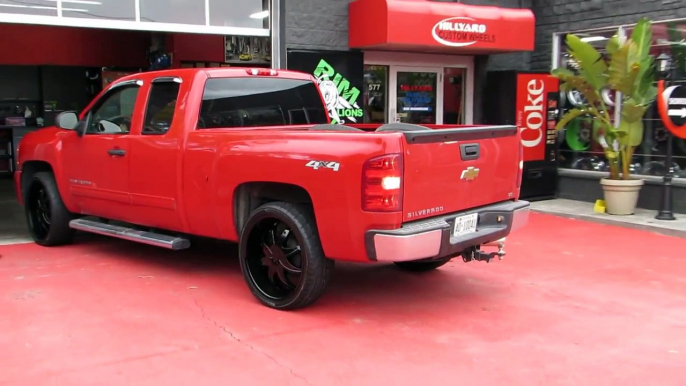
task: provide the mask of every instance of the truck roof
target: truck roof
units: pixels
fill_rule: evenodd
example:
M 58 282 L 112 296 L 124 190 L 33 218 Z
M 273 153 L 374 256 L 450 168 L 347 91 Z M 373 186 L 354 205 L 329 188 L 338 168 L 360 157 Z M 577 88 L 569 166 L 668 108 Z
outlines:
M 280 78 L 285 78 L 303 80 L 313 80 L 314 78 L 309 74 L 297 71 L 278 69 L 277 70 L 265 68 L 241 67 L 215 67 L 211 68 L 191 68 L 169 69 L 143 72 L 127 75 L 118 79 L 111 83 L 117 83 L 128 80 L 137 79 L 142 73 L 146 76 L 158 77 L 171 76 L 188 76 L 192 77 L 199 73 L 205 73 L 208 78 L 218 78 L 241 77 L 253 75 L 254 76 L 264 76 L 268 75 Z

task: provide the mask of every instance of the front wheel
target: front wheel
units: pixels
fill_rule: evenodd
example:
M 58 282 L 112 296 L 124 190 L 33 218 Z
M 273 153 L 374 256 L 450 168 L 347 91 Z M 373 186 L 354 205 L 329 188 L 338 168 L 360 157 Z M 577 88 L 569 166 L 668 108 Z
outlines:
M 251 214 L 241 234 L 239 256 L 242 273 L 252 293 L 262 303 L 272 308 L 284 310 L 302 308 L 315 302 L 324 292 L 335 262 L 325 257 L 317 231 L 314 216 L 305 208 L 289 203 L 274 202 L 263 205 Z
M 60 196 L 54 176 L 51 172 L 37 172 L 28 179 L 24 200 L 27 222 L 31 236 L 36 243 L 43 246 L 55 246 L 71 243 L 75 231 L 69 227 L 69 223 L 74 217 L 66 208 Z
M 397 267 L 403 270 L 414 272 L 426 272 L 434 270 L 448 263 L 452 258 L 444 258 L 444 259 L 428 261 L 418 261 L 396 262 L 394 263 Z

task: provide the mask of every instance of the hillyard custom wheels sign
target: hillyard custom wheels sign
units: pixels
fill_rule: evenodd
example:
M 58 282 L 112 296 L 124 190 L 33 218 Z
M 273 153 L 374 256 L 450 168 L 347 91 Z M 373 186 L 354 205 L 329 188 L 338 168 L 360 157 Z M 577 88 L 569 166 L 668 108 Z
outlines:
M 487 25 L 483 23 L 478 23 L 477 20 L 469 17 L 451 17 L 443 20 L 435 24 L 432 30 L 432 37 L 439 43 L 447 46 L 458 47 L 470 46 L 478 42 L 496 43 L 496 36 L 489 32 Z
M 453 54 L 466 54 L 532 51 L 534 47 L 535 27 L 535 17 L 530 9 L 469 5 L 460 1 L 408 0 L 356 0 L 349 2 L 348 43 L 349 48 L 354 49 L 382 51 L 425 52 L 429 51 Z M 502 3 L 513 3 L 513 1 L 503 1 Z
M 671 133 L 677 137 L 686 139 L 686 88 L 682 86 L 670 86 L 666 88 L 663 80 L 658 82 L 658 110 L 665 126 Z
M 364 113 L 362 104 L 363 100 L 362 96 L 364 69 L 364 63 L 363 54 L 359 52 L 335 51 L 321 51 L 289 50 L 287 59 L 288 69 L 305 72 L 311 74 L 315 77 L 326 104 L 332 124 L 357 123 L 362 123 Z

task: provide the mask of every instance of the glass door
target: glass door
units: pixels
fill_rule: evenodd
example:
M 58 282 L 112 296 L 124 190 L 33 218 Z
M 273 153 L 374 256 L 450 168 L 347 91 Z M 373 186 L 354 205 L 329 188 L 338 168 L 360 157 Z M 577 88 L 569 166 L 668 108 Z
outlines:
M 391 66 L 389 94 L 389 104 L 390 110 L 389 121 L 416 124 L 443 124 L 443 68 L 406 67 Z
M 376 123 L 383 124 L 388 122 L 388 86 L 389 66 L 385 65 L 376 65 L 370 64 L 364 66 L 364 123 Z

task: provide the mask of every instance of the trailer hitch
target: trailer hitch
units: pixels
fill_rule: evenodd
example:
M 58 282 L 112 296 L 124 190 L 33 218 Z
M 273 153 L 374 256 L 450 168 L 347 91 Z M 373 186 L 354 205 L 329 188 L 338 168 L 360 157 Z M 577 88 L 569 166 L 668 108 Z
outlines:
M 462 254 L 463 261 L 467 262 L 474 261 L 485 261 L 488 263 L 497 256 L 499 260 L 503 260 L 506 253 L 504 249 L 505 242 L 505 238 L 504 238 L 491 242 L 478 246 L 471 247 L 464 251 Z M 497 247 L 497 250 L 492 252 L 488 252 L 481 249 L 483 247 Z

